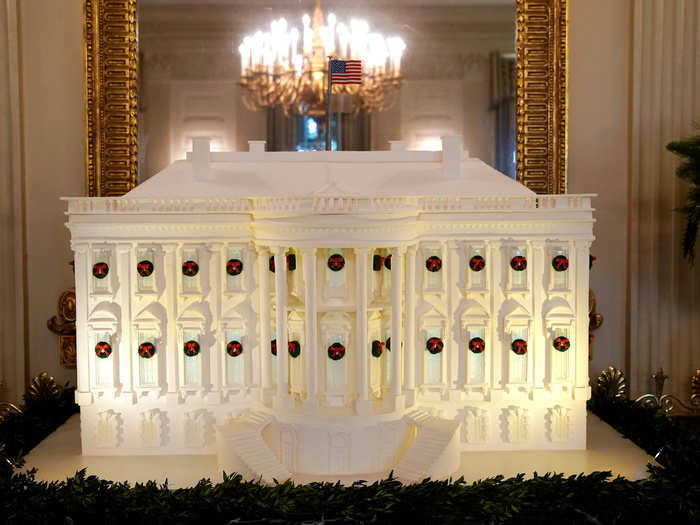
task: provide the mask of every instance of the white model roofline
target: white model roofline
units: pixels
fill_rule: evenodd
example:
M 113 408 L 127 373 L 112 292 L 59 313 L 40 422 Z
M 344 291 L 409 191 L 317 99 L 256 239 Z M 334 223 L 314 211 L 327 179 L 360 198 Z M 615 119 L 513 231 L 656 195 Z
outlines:
M 518 196 L 535 197 L 534 192 L 462 150 L 460 136 L 442 137 L 443 151 L 406 151 L 404 142 L 392 141 L 390 151 L 294 152 L 265 152 L 265 141 L 249 141 L 249 152 L 212 152 L 210 139 L 205 137 L 193 137 L 193 146 L 187 160 L 177 161 L 127 193 L 127 198 L 232 198 L 324 196 L 353 197 L 364 195 L 369 197 L 422 196 Z

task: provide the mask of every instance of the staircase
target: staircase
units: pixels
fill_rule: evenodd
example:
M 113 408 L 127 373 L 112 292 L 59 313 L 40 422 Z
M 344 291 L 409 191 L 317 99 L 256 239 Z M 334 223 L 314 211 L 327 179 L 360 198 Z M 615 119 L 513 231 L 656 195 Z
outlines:
M 274 479 L 281 482 L 291 479 L 292 475 L 269 448 L 263 439 L 261 433 L 263 428 L 273 420 L 272 416 L 264 413 L 251 411 L 244 414 L 226 425 L 222 431 L 225 435 L 226 441 L 225 446 L 232 448 L 239 461 L 245 468 L 252 479 L 262 478 L 264 482 L 272 483 Z
M 417 482 L 429 477 L 433 479 L 439 479 L 449 477 L 460 465 L 460 454 L 457 431 L 459 426 L 458 422 L 435 417 L 424 410 L 418 409 L 410 412 L 405 415 L 406 422 L 418 428 L 418 436 L 394 468 L 394 475 L 402 481 Z

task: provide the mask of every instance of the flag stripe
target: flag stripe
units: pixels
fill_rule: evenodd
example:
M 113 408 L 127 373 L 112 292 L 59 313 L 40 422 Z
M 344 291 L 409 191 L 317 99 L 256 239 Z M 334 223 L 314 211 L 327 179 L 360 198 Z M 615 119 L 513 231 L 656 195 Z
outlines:
M 331 84 L 362 84 L 362 60 L 349 60 L 345 61 L 339 60 L 332 60 L 330 65 L 331 73 Z

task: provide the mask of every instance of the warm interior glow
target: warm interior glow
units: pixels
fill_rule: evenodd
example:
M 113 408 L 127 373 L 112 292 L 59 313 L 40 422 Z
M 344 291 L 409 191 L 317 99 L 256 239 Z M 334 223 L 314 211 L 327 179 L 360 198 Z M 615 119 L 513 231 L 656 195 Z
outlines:
M 271 107 L 282 107 L 286 112 L 293 111 L 298 113 L 319 114 L 323 111 L 326 94 L 327 56 L 343 59 L 358 59 L 363 61 L 363 85 L 336 85 L 333 91 L 354 94 L 353 109 L 380 110 L 388 109 L 395 102 L 401 73 L 401 59 L 406 46 L 399 36 L 386 37 L 379 33 L 371 31 L 367 21 L 353 18 L 348 24 L 338 21 L 333 13 L 329 14 L 325 22 L 318 3 L 312 16 L 303 14 L 301 30 L 289 25 L 284 18 L 272 20 L 269 31 L 259 31 L 244 37 L 237 49 L 240 55 L 241 67 L 241 81 L 244 104 L 250 109 L 256 110 Z
M 422 151 L 442 151 L 442 142 L 440 138 L 426 138 L 420 140 L 417 145 L 417 150 Z

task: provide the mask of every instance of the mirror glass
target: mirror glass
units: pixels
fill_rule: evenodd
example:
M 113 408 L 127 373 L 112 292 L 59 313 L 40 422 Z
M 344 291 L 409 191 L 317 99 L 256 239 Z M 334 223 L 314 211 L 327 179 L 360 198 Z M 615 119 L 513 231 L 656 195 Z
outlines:
M 515 178 L 515 0 L 361 0 L 322 2 L 320 6 L 326 25 L 332 12 L 338 25 L 355 19 L 366 20 L 370 30 L 386 37 L 399 36 L 405 44 L 400 68 L 401 84 L 390 108 L 383 111 L 354 111 L 348 97 L 334 97 L 332 126 L 333 149 L 388 149 L 388 140 L 405 140 L 408 149 L 440 149 L 442 135 L 462 135 L 464 150 Z M 240 46 L 245 36 L 253 36 L 257 30 L 270 31 L 270 22 L 282 18 L 299 32 L 298 52 L 303 53 L 304 14 L 314 16 L 315 0 L 138 0 L 138 33 L 140 66 L 139 89 L 139 182 L 147 179 L 190 151 L 193 136 L 209 136 L 214 150 L 248 150 L 248 140 L 267 140 L 269 150 L 303 150 L 324 149 L 325 115 L 303 115 L 278 109 L 251 111 L 242 99 Z M 391 57 L 387 57 L 387 69 L 392 68 Z

